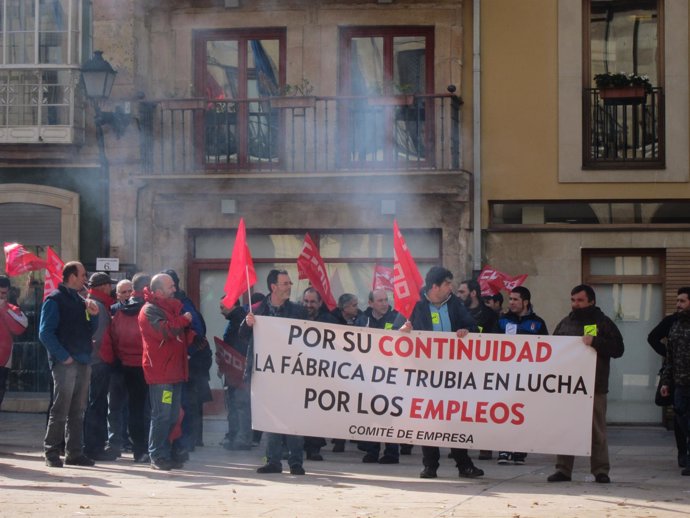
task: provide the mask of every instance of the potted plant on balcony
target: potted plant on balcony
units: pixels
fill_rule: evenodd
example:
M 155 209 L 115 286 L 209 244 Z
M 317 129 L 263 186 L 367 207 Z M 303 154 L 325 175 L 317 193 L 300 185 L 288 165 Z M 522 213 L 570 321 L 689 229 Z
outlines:
M 603 99 L 605 104 L 640 104 L 645 102 L 647 93 L 651 92 L 652 87 L 647 75 L 627 74 L 623 72 L 616 73 L 604 73 L 595 75 L 594 80 L 596 85 L 599 90 L 599 96 Z
M 379 106 L 411 106 L 414 102 L 414 89 L 412 85 L 408 84 L 401 84 L 388 81 L 383 85 L 377 85 L 368 100 L 368 105 Z M 383 94 L 383 92 L 396 92 L 389 94 Z
M 308 79 L 302 79 L 301 83 L 292 85 L 290 84 L 285 85 L 281 88 L 278 96 L 270 98 L 271 108 L 312 108 L 315 104 L 315 96 L 312 95 L 314 88 Z

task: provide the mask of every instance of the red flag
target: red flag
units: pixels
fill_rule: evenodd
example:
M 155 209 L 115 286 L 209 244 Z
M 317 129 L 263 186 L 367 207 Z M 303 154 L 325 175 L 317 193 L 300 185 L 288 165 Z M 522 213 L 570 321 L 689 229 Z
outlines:
M 393 283 L 394 275 L 394 270 L 391 268 L 382 266 L 377 264 L 374 269 L 374 275 L 372 287 L 372 290 L 382 289 L 390 291 L 394 291 Z
M 252 258 L 246 240 L 246 232 L 244 220 L 241 218 L 237 231 L 236 237 L 232 253 L 227 277 L 224 289 L 225 296 L 222 302 L 227 308 L 232 308 L 241 295 L 256 283 L 256 273 L 254 268 Z
M 329 310 L 333 310 L 337 305 L 331 290 L 330 284 L 324 262 L 320 255 L 318 250 L 308 233 L 305 235 L 303 247 L 297 261 L 299 279 L 308 279 L 316 291 L 320 294 L 323 301 Z
M 23 245 L 16 243 L 12 243 L 4 242 L 5 264 L 5 268 L 7 276 L 14 276 L 31 271 L 39 270 L 46 267 L 46 261 L 40 258 L 27 250 Z
M 44 288 L 44 295 L 43 300 L 51 294 L 55 290 L 56 290 L 60 282 L 62 282 L 62 272 L 64 265 L 64 263 L 58 255 L 54 252 L 50 246 L 47 247 L 46 262 L 46 270 Z
M 226 381 L 228 385 L 237 388 L 244 386 L 244 374 L 246 362 L 246 358 L 241 355 L 238 351 L 218 337 L 214 337 L 216 347 L 216 351 L 215 355 L 218 366 L 221 373 L 226 376 Z
M 503 290 L 510 291 L 514 288 L 523 284 L 528 275 L 524 274 L 512 277 L 505 274 L 487 265 L 483 268 L 478 277 L 478 281 L 482 291 L 482 295 L 493 295 L 498 293 Z
M 393 279 L 394 291 L 394 308 L 405 317 L 409 319 L 416 303 L 420 300 L 420 291 L 424 283 L 413 258 L 397 225 L 397 220 L 394 220 L 394 275 Z

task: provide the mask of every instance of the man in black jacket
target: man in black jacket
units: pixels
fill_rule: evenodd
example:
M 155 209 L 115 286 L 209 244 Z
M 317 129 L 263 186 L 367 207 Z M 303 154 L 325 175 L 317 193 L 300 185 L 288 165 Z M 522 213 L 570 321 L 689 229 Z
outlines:
M 452 293 L 452 284 L 453 274 L 445 268 L 440 266 L 435 266 L 430 269 L 425 278 L 425 287 L 422 291 L 420 300 L 415 306 L 409 320 L 399 330 L 406 333 L 415 330 L 446 332 L 452 332 L 462 338 L 470 332 L 477 332 L 477 326 L 460 299 Z M 471 478 L 482 476 L 484 472 L 473 464 L 466 449 L 451 448 L 451 456 L 456 462 L 460 477 Z M 439 465 L 440 451 L 438 447 L 430 446 L 422 446 L 424 468 L 420 474 L 420 478 L 436 478 Z
M 662 371 L 666 363 L 665 359 L 667 355 L 667 339 L 672 326 L 677 321 L 679 313 L 690 308 L 690 287 L 682 287 L 677 290 L 676 313 L 666 316 L 662 320 L 648 335 L 647 341 L 657 354 L 661 355 L 664 360 L 662 366 Z M 687 458 L 688 442 L 686 433 L 680 420 L 677 414 L 674 413 L 674 433 L 678 452 L 677 459 L 679 467 L 685 468 L 687 464 Z
M 597 354 L 592 426 L 592 441 L 590 463 L 591 472 L 598 483 L 610 483 L 609 472 L 610 468 L 608 452 L 606 424 L 606 413 L 610 359 L 622 357 L 624 350 L 622 335 L 613 321 L 604 314 L 596 305 L 595 291 L 589 286 L 582 284 L 571 289 L 571 313 L 558 324 L 553 334 L 565 336 L 582 336 L 582 340 L 585 345 L 593 348 Z M 547 478 L 548 482 L 562 482 L 571 480 L 574 459 L 573 455 L 558 455 L 556 461 L 556 472 Z
M 292 282 L 287 271 L 274 269 L 270 271 L 267 277 L 267 283 L 270 294 L 260 303 L 252 307 L 245 320 L 247 326 L 252 329 L 256 322 L 255 315 L 261 315 L 306 320 L 307 313 L 303 306 L 294 303 L 289 300 Z M 267 461 L 265 465 L 258 468 L 257 472 L 261 474 L 282 473 L 282 446 L 284 438 L 287 445 L 289 454 L 288 461 L 290 468 L 290 473 L 294 475 L 304 475 L 303 460 L 304 438 L 300 436 L 272 433 L 268 433 L 268 440 L 266 454 Z

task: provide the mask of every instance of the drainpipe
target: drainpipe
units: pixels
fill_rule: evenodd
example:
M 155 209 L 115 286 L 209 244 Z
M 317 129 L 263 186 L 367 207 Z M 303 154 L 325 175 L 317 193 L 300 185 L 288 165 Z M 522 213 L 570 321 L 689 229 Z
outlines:
M 474 0 L 473 5 L 473 169 L 473 271 L 476 275 L 482 268 L 482 235 L 481 212 L 482 206 L 481 183 L 481 76 L 480 30 L 481 0 Z

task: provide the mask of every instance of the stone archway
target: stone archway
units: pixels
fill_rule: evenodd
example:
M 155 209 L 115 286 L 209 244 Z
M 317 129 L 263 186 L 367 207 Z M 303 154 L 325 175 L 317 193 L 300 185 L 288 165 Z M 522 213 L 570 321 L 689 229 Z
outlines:
M 11 183 L 11 184 L 0 184 L 0 204 L 7 203 L 34 205 L 42 205 L 54 207 L 60 210 L 60 256 L 65 260 L 79 259 L 79 194 L 68 190 L 36 184 Z

